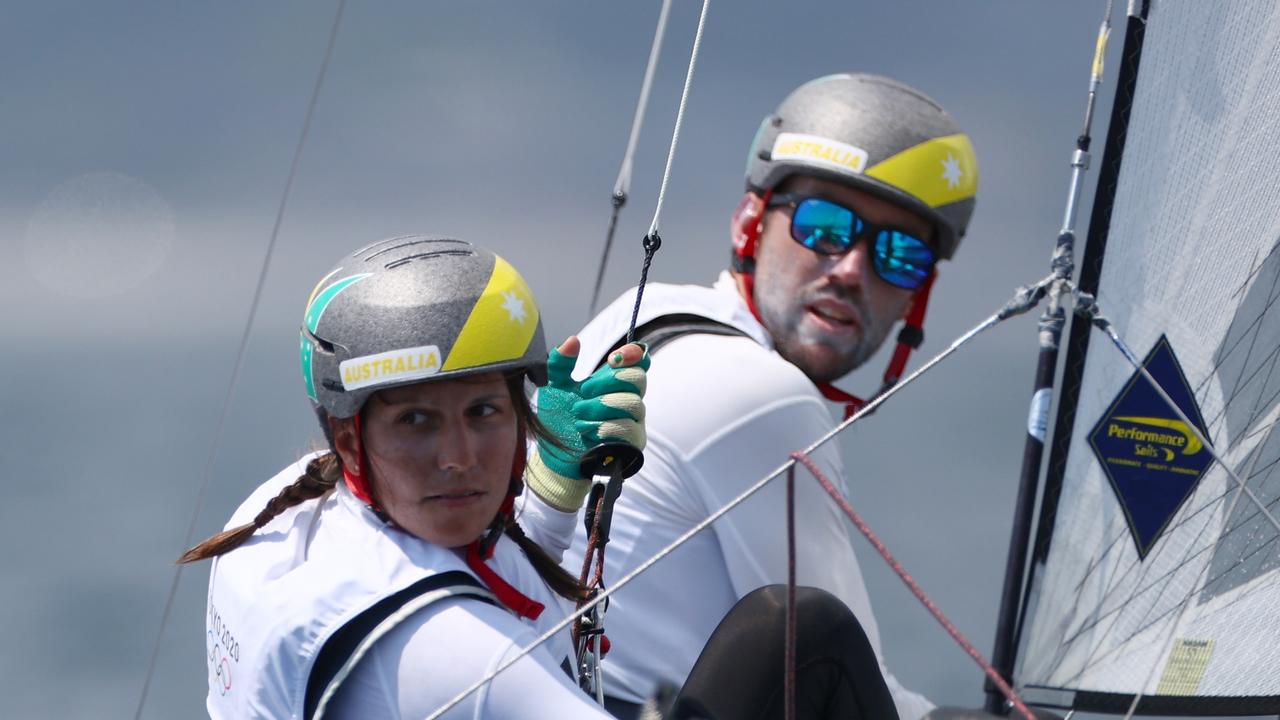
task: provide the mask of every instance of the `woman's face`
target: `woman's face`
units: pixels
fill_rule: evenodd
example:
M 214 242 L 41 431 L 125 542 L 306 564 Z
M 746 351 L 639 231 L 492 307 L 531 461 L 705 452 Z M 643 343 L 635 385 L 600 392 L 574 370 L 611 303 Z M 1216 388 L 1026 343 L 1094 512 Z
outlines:
M 496 372 L 473 377 L 409 385 L 378 392 L 364 405 L 363 436 L 371 487 L 376 502 L 400 527 L 425 540 L 446 547 L 464 546 L 477 539 L 493 520 L 507 493 L 518 434 L 517 416 L 506 380 Z M 352 444 L 356 436 L 347 423 L 348 431 L 335 433 L 335 444 L 348 467 L 356 467 Z

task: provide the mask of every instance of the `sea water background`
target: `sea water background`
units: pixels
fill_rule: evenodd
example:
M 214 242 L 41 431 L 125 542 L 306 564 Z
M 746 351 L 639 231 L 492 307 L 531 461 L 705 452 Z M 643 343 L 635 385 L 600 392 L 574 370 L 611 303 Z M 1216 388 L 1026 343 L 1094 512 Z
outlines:
M 138 701 L 176 557 L 183 548 L 253 291 L 334 13 L 334 2 L 95 3 L 54 1 L 9 7 L 0 26 L 0 268 L 0 464 L 7 498 L 0 506 L 0 714 L 7 718 L 131 717 Z M 217 530 L 251 488 L 311 447 L 317 435 L 297 374 L 296 329 L 311 284 L 346 250 L 392 234 L 423 231 L 454 234 L 498 250 L 524 272 L 538 297 L 552 339 L 571 333 L 583 319 L 659 2 L 349 3 L 312 125 L 195 531 L 198 538 Z M 919 87 L 945 105 L 973 137 L 983 172 L 977 214 L 956 261 L 942 267 L 922 358 L 1003 304 L 1014 287 L 1044 276 L 1065 199 L 1070 151 L 1081 124 L 1089 60 L 1103 2 L 733 2 L 713 3 L 664 212 L 653 280 L 706 283 L 726 264 L 728 216 L 740 195 L 744 157 L 757 123 L 797 83 L 829 72 L 859 70 L 888 74 Z M 1036 351 L 1034 318 L 1020 318 L 976 343 L 842 438 L 854 504 L 952 618 L 986 652 L 990 648 Z M 858 539 L 890 666 L 905 683 L 941 703 L 980 704 L 981 675 Z M 652 214 L 700 3 L 680 0 L 675 5 L 604 293 L 610 298 L 636 281 L 641 238 Z M 197 717 L 203 713 L 205 565 L 184 571 L 143 717 Z M 861 393 L 875 388 L 883 356 L 843 383 Z M 1104 135 L 1111 87 L 1106 86 L 1096 135 Z

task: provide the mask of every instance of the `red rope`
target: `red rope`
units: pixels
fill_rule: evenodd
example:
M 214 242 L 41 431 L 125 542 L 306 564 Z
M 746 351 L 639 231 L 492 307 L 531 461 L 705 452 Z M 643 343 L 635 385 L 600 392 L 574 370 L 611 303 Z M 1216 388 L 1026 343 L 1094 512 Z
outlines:
M 791 459 L 807 468 L 821 486 L 850 520 L 875 548 L 916 597 L 971 658 L 982 668 L 984 672 L 997 686 L 1005 697 L 1026 720 L 1036 720 L 1035 716 L 1022 701 L 1016 692 L 942 612 L 891 553 L 884 544 L 807 455 L 797 451 L 790 454 Z
M 603 494 L 598 498 L 595 508 L 595 520 L 589 534 L 579 581 L 582 586 L 590 590 L 598 589 L 602 580 L 604 565 L 604 548 L 599 543 L 600 514 L 604 508 L 604 498 Z M 580 624 L 575 623 L 571 629 L 572 640 L 576 650 L 580 643 L 581 631 Z M 581 600 L 576 604 L 579 610 L 588 600 Z M 593 576 L 593 561 L 595 561 L 595 571 Z
M 796 646 L 797 642 L 796 571 L 795 509 L 794 505 L 795 467 L 793 463 L 788 469 L 786 491 L 788 576 L 786 602 L 786 617 L 784 647 L 784 720 L 795 720 L 796 704 Z

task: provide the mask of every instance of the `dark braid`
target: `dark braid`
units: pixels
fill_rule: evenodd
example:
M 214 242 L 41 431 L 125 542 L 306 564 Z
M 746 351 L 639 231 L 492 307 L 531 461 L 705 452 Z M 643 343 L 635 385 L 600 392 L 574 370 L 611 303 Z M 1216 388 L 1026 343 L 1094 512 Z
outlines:
M 249 523 L 216 534 L 190 549 L 179 558 L 178 563 L 188 563 L 221 555 L 243 544 L 259 529 L 286 510 L 303 502 L 320 496 L 332 490 L 341 476 L 341 463 L 337 455 L 331 451 L 313 458 L 307 465 L 304 474 L 269 501 L 263 510 Z
M 563 597 L 576 602 L 584 602 L 590 599 L 590 591 L 581 584 L 578 579 L 558 564 L 535 542 L 526 536 L 522 528 L 513 518 L 508 518 L 505 527 L 505 534 L 517 543 L 539 575 L 551 590 Z
M 494 522 L 503 522 L 503 532 L 520 547 L 538 574 L 551 590 L 563 597 L 576 602 L 583 602 L 590 599 L 590 591 L 580 583 L 577 578 L 554 561 L 541 546 L 527 536 L 513 517 L 500 516 Z M 518 420 L 526 431 L 520 435 L 522 444 L 525 432 L 537 439 L 548 441 L 563 449 L 568 449 L 537 417 L 524 390 L 524 380 L 523 375 L 508 378 L 508 385 Z M 522 478 L 514 478 L 512 491 L 516 494 L 525 489 Z M 525 451 L 522 446 L 517 452 Z
M 332 449 L 308 462 L 304 475 L 273 498 L 251 523 L 218 533 L 184 553 L 178 563 L 188 563 L 224 554 L 246 542 L 256 531 L 289 508 L 332 490 L 342 475 L 341 461 Z M 589 591 L 570 573 L 553 560 L 538 544 L 528 537 L 514 519 L 508 516 L 498 516 L 490 529 L 496 531 L 501 522 L 501 530 L 521 548 L 535 570 L 551 590 L 568 599 L 578 601 L 589 599 Z M 506 377 L 517 419 L 530 435 L 563 448 L 563 443 L 538 420 L 524 391 L 524 373 L 518 373 Z M 317 408 L 320 423 L 332 448 L 332 437 L 324 408 Z M 523 483 L 520 478 L 515 478 L 516 492 Z

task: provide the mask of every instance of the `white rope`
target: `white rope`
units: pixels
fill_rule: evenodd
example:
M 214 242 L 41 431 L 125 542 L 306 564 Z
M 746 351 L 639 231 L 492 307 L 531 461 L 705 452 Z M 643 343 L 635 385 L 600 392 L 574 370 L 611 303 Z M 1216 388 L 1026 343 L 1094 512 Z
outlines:
M 692 527 L 643 563 L 545 632 L 528 645 L 429 715 L 425 720 L 436 720 L 535 649 L 561 632 L 580 617 L 588 612 L 727 513 L 755 494 L 796 464 L 795 459 L 789 459 L 772 472 L 754 483 L 726 504 Z M 857 412 L 802 450 L 805 455 L 810 454 L 882 405 L 890 398 L 909 385 L 984 331 L 1017 314 L 1030 310 L 1035 304 L 1024 306 L 1017 312 L 1010 312 L 1010 302 L 956 339 L 945 349 L 898 383 L 875 397 Z M 1031 287 L 1042 287 L 1054 280 L 1056 276 L 1050 275 Z M 1027 288 L 1019 288 L 1016 300 L 1027 292 Z
M 653 218 L 647 236 L 654 237 L 658 231 L 660 218 L 671 171 L 696 64 L 704 31 L 710 0 L 703 0 L 701 12 L 685 80 L 666 164 L 663 175 Z
M 620 212 L 628 199 L 635 150 L 650 94 L 653 78 L 668 20 L 671 0 L 664 0 L 649 55 L 630 135 L 611 199 L 612 211 L 588 308 L 588 320 L 595 315 L 612 247 Z
M 232 399 L 242 371 L 249 340 L 287 204 L 296 176 L 319 96 L 332 55 L 340 27 L 346 0 L 339 0 L 321 65 L 309 101 L 302 126 L 255 287 L 248 314 L 240 340 L 230 380 L 225 394 L 207 459 L 204 465 L 195 503 L 182 547 L 187 549 L 191 545 L 205 499 L 215 460 L 221 445 Z M 175 566 L 155 641 L 134 718 L 141 718 L 158 658 L 161 642 L 169 621 L 183 567 L 179 564 Z
M 668 22 L 671 0 L 663 0 L 657 25 L 642 82 L 642 86 L 622 164 L 614 188 L 614 196 L 624 198 L 628 195 L 632 176 L 633 160 L 649 98 L 654 74 L 659 57 L 661 47 Z

